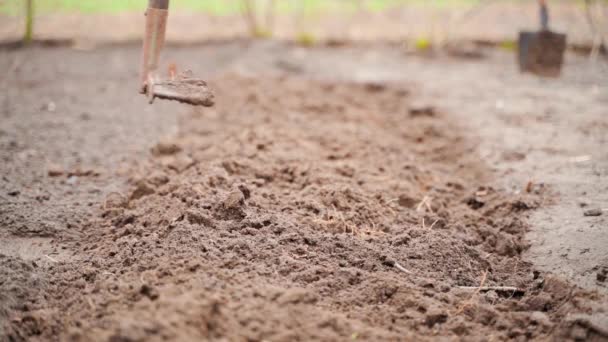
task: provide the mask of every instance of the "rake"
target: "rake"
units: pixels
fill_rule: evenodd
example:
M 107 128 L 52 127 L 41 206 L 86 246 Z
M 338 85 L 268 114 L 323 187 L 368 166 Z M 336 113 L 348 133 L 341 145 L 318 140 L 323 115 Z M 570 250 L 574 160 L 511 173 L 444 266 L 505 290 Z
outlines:
M 172 100 L 191 105 L 198 106 L 205 106 L 209 107 L 214 105 L 214 96 L 207 84 L 204 80 L 194 77 L 189 73 L 185 73 L 177 74 L 174 65 L 168 76 L 164 76 L 158 71 L 160 55 L 165 43 L 166 30 L 168 18 L 169 0 L 149 0 L 146 12 L 146 19 L 141 66 L 140 93 L 147 95 L 150 103 L 153 103 L 156 98 L 167 100 Z

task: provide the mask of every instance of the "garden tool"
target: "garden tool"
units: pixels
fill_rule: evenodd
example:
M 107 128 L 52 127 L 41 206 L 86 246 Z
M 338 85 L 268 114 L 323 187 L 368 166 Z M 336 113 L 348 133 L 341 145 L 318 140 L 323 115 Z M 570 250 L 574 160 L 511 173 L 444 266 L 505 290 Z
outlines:
M 519 66 L 521 72 L 529 72 L 540 76 L 551 77 L 559 77 L 564 59 L 564 55 L 566 48 L 566 35 L 553 32 L 549 29 L 549 11 L 545 0 L 539 0 L 541 30 L 537 32 L 520 32 L 519 37 L 518 48 Z
M 143 47 L 141 71 L 141 83 L 140 92 L 147 95 L 151 104 L 156 98 L 169 100 L 173 100 L 192 105 L 212 106 L 214 103 L 214 96 L 208 87 L 206 82 L 200 79 L 192 77 L 189 73 L 185 73 L 177 74 L 174 65 L 169 75 L 163 76 L 159 71 L 159 61 L 161 52 L 165 42 L 165 36 L 168 17 L 169 0 L 149 0 L 146 15 L 145 34 L 143 43 Z

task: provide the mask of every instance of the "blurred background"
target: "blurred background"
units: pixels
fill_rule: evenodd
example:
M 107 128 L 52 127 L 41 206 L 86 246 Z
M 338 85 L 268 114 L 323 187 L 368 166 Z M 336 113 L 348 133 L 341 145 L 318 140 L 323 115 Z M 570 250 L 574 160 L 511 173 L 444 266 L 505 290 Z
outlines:
M 536 30 L 539 26 L 536 0 L 504 1 L 480 0 L 219 0 L 172 0 L 168 40 L 172 42 L 185 43 L 253 37 L 260 38 L 277 38 L 291 40 L 307 45 L 322 43 L 338 44 L 348 41 L 394 41 L 415 49 L 434 49 L 457 43 L 471 42 L 495 44 L 507 49 L 514 49 L 518 31 L 524 29 Z M 86 48 L 104 42 L 119 42 L 140 40 L 143 27 L 143 12 L 148 0 L 0 0 L 0 41 L 5 43 L 29 40 L 69 42 L 77 47 Z M 549 0 L 551 12 L 551 28 L 568 34 L 569 46 L 590 51 L 595 46 L 598 50 L 608 33 L 608 0 Z

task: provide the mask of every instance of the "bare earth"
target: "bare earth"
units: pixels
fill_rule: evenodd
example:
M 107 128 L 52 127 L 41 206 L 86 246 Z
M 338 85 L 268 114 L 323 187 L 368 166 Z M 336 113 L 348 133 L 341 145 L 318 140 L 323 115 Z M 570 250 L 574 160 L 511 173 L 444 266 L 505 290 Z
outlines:
M 563 78 L 547 80 L 517 73 L 512 55 L 488 50 L 482 60 L 414 56 L 388 45 L 305 48 L 269 41 L 224 43 L 171 49 L 169 59 L 190 68 L 216 91 L 216 107 L 198 110 L 171 103 L 148 104 L 136 93 L 138 46 L 124 45 L 84 52 L 67 48 L 0 51 L 0 69 L 9 71 L 0 91 L 0 339 L 19 340 L 143 341 L 171 339 L 192 340 L 433 340 L 437 339 L 496 340 L 514 339 L 607 340 L 608 211 L 608 159 L 607 138 L 608 75 L 606 65 L 569 55 Z M 583 216 L 589 209 L 599 209 L 601 216 Z

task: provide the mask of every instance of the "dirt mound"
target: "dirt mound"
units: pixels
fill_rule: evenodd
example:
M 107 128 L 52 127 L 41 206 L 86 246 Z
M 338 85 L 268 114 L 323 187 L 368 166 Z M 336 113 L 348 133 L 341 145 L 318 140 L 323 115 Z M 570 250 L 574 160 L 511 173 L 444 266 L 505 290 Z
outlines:
M 47 284 L 41 271 L 39 271 L 39 266 L 33 261 L 29 262 L 0 254 L 0 272 L 3 276 L 0 279 L 0 337 L 4 338 L 8 336 L 18 340 L 24 337 L 41 333 L 37 324 L 30 313 L 43 307 L 44 300 L 38 290 L 46 288 Z M 11 317 L 14 311 L 22 313 L 19 318 Z M 9 325 L 11 322 L 13 326 Z
M 592 312 L 596 298 L 552 277 L 536 272 L 519 257 L 526 246 L 524 217 L 547 198 L 542 190 L 509 195 L 491 188 L 492 174 L 475 153 L 475 141 L 466 141 L 449 116 L 435 109 L 422 116 L 411 104 L 409 88 L 398 84 L 334 83 L 287 77 L 260 79 L 226 76 L 210 85 L 217 90 L 218 106 L 185 117 L 180 135 L 151 149 L 149 164 L 132 175 L 132 192 L 110 196 L 103 204 L 98 218 L 82 226 L 83 239 L 70 243 L 75 259 L 52 267 L 48 285 L 42 286 L 48 309 L 32 313 L 18 308 L 13 320 L 31 317 L 35 330 L 13 323 L 8 338 L 137 341 L 174 339 L 187 340 L 360 340 L 462 338 L 471 339 L 608 338 L 600 324 L 586 316 L 566 320 L 568 314 Z

